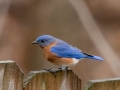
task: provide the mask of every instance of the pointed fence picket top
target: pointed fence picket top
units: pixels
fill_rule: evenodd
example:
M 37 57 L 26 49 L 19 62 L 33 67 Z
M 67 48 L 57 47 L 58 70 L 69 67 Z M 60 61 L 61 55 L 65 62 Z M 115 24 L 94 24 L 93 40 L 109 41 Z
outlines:
M 23 84 L 23 75 L 24 75 L 20 69 L 19 68 L 14 61 L 6 60 L 8 61 L 0 61 L 0 90 L 81 90 L 81 81 L 78 77 L 72 70 L 68 70 L 68 72 L 65 70 L 53 69 L 54 72 L 56 72 L 56 77 L 51 73 L 45 70 L 35 71 L 31 71 L 25 79 Z M 95 80 L 91 80 L 89 81 L 88 82 L 82 90 L 120 90 L 120 78 L 113 78 L 111 79 Z
M 113 78 L 109 79 L 97 80 L 92 80 L 88 81 L 88 82 L 82 90 L 120 90 L 120 78 Z
M 14 61 L 8 60 L 6 61 L 0 61 L 0 90 L 23 90 L 23 74 Z
M 24 90 L 81 90 L 81 81 L 78 77 L 72 70 L 69 70 L 67 73 L 66 70 L 60 71 L 62 70 L 56 70 L 58 69 L 54 70 L 56 73 L 56 77 L 52 74 L 49 72 L 44 70 L 38 71 L 31 71 L 24 81 Z

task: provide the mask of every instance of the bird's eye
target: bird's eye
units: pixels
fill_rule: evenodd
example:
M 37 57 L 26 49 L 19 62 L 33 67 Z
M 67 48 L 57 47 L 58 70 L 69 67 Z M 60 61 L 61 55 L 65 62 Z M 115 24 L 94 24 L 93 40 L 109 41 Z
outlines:
M 40 41 L 44 43 L 46 41 L 42 40 Z

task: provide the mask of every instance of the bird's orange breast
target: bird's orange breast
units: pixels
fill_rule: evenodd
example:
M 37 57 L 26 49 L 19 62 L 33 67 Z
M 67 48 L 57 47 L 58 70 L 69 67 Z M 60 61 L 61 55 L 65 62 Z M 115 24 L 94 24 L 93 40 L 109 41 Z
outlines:
M 43 52 L 44 52 L 46 58 L 48 59 L 50 57 L 54 57 L 56 55 L 52 53 L 51 52 L 51 48 L 56 44 L 54 43 L 50 44 L 50 45 L 43 48 Z
M 53 43 L 48 46 L 43 48 L 43 53 L 44 51 L 45 56 L 47 59 L 49 61 L 56 65 L 63 66 L 64 65 L 68 65 L 68 66 L 73 64 L 73 60 L 69 58 L 62 58 L 57 56 L 56 54 L 52 53 L 50 52 L 52 51 L 50 51 L 53 46 L 57 44 L 55 43 Z

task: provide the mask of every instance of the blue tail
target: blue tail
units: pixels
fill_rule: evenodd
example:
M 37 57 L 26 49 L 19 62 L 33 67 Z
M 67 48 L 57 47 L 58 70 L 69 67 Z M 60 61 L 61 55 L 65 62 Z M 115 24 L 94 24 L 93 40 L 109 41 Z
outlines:
M 103 61 L 103 58 L 98 56 L 91 55 L 84 53 L 85 54 L 85 58 L 97 60 Z

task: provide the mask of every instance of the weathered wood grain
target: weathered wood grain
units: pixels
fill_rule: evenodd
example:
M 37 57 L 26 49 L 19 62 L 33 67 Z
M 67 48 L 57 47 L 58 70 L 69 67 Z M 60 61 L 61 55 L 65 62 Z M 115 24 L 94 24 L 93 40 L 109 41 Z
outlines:
M 56 77 L 54 77 L 54 75 L 49 72 L 45 70 L 35 71 L 31 71 L 25 79 L 24 82 L 24 88 L 23 85 L 23 74 L 19 68 L 14 61 L 10 61 L 11 60 L 7 61 L 0 61 L 0 90 L 81 90 L 81 80 L 75 74 L 72 70 L 68 70 L 68 72 L 65 70 L 54 69 L 53 71 L 56 72 Z M 88 82 L 82 90 L 120 90 L 120 78 L 112 78 L 112 79 L 94 80 L 92 80 L 88 81 Z
M 67 70 L 61 70 L 63 71 L 59 70 L 53 70 L 56 71 L 56 77 L 54 77 L 54 75 L 47 71 L 43 70 L 39 71 L 31 71 L 27 77 L 24 81 L 24 90 L 81 90 L 81 81 L 75 74 L 72 70 L 69 70 L 68 74 L 66 71 Z
M 14 61 L 9 61 L 11 60 L 7 61 L 0 61 L 0 90 L 23 90 L 23 74 Z
M 120 90 L 120 78 L 112 78 L 114 79 L 110 79 L 98 80 L 92 80 L 88 81 L 88 82 L 82 90 Z

